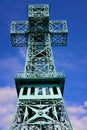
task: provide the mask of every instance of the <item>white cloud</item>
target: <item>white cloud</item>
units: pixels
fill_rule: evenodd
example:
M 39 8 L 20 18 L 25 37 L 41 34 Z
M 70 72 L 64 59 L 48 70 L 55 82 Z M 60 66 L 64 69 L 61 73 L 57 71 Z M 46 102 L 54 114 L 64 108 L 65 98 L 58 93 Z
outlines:
M 1 120 L 0 126 L 0 130 L 8 130 L 9 129 L 10 121 L 11 123 L 12 114 L 14 113 L 16 105 L 17 97 L 15 88 L 7 87 L 3 88 L 2 86 L 0 89 L 0 122 Z
M 15 88 L 7 86 L 8 87 L 3 87 L 5 88 L 1 87 L 0 90 L 0 95 L 1 99 L 0 97 L 0 103 L 3 104 L 7 103 L 8 102 L 13 102 L 15 98 L 16 94 L 16 92 Z
M 73 130 L 86 130 L 87 128 L 87 116 L 82 116 L 84 117 L 79 118 L 76 116 L 72 116 L 74 115 L 70 116 L 71 121 L 73 128 Z
M 86 110 L 84 103 L 83 105 L 73 104 L 69 106 L 67 106 L 67 110 L 68 110 L 72 125 L 74 130 L 86 130 L 87 128 L 87 108 Z M 87 102 L 86 100 L 85 102 Z
M 85 101 L 84 104 L 85 107 L 87 107 L 87 101 Z
M 77 114 L 85 114 L 86 112 L 86 110 L 83 106 L 79 105 L 81 106 L 76 105 L 74 106 L 69 106 L 68 108 L 68 112 L 69 112 L 75 115 L 75 114 L 79 113 Z

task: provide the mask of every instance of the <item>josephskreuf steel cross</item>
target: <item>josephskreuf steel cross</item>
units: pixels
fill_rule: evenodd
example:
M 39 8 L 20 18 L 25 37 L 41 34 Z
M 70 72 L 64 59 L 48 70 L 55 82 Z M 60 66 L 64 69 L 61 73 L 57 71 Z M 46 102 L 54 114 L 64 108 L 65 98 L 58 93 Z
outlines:
M 47 5 L 29 5 L 28 10 L 28 21 L 12 21 L 11 26 L 11 36 L 12 46 L 15 47 L 28 47 L 27 51 L 26 62 L 25 66 L 24 73 L 21 73 L 21 76 L 32 77 L 49 77 L 56 76 L 56 73 L 52 52 L 51 46 L 65 46 L 67 42 L 67 38 L 68 32 L 67 25 L 65 20 L 61 20 L 49 21 L 49 6 Z M 57 73 L 57 74 L 61 76 L 64 73 L 60 72 L 62 73 Z M 17 74 L 20 75 L 20 73 Z
M 62 98 L 64 88 L 65 76 L 63 72 L 56 72 L 55 65 L 54 63 L 52 50 L 51 46 L 65 46 L 67 42 L 67 38 L 68 32 L 67 25 L 65 20 L 60 20 L 50 21 L 49 18 L 49 7 L 50 6 L 42 4 L 44 5 L 29 5 L 28 10 L 28 21 L 12 21 L 11 26 L 11 36 L 12 46 L 15 47 L 28 47 L 27 50 L 26 60 L 24 70 L 24 72 L 20 72 L 16 74 L 15 81 L 17 90 L 18 100 L 16 111 L 15 111 L 12 122 L 10 126 L 10 130 L 73 130 Z

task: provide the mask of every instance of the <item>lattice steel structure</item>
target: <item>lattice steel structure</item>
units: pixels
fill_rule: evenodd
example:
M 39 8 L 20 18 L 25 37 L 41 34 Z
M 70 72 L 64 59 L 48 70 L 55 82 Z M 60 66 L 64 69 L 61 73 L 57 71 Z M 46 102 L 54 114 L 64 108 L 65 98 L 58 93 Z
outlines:
M 15 113 L 14 114 L 9 130 L 73 130 L 70 121 L 62 98 L 63 94 L 65 78 L 65 76 L 63 72 L 56 72 L 51 46 L 65 46 L 67 42 L 67 35 L 68 33 L 66 21 L 64 20 L 49 21 L 49 6 L 47 5 L 29 5 L 28 10 L 28 21 L 13 21 L 11 24 L 11 39 L 13 47 L 28 47 L 27 50 L 26 61 L 25 65 L 24 72 L 20 72 L 16 74 L 15 80 L 17 91 L 18 97 L 18 101 Z

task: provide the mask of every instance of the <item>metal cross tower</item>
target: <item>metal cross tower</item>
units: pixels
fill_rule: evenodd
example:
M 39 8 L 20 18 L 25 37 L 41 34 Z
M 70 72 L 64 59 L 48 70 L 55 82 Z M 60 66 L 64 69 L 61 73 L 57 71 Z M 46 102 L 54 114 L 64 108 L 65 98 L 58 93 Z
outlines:
M 49 21 L 49 6 L 47 5 L 29 5 L 28 10 L 28 16 L 29 20 L 27 21 L 13 21 L 11 25 L 11 38 L 13 47 L 28 47 L 27 50 L 26 61 L 25 65 L 24 72 L 17 73 L 15 80 L 17 91 L 18 97 L 18 101 L 15 113 L 14 114 L 11 125 L 10 126 L 10 130 L 72 130 L 72 128 L 66 109 L 62 98 L 63 94 L 64 87 L 65 77 L 63 72 L 56 72 L 56 71 L 53 58 L 51 46 L 53 45 L 56 46 L 65 46 L 67 41 L 67 33 L 68 33 L 66 21 L 64 20 Z

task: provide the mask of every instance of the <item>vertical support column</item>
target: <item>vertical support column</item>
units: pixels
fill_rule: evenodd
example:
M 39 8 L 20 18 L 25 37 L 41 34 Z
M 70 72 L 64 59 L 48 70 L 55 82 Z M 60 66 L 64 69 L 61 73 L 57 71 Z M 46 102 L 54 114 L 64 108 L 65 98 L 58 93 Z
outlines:
M 30 95 L 30 88 L 28 88 L 28 95 Z
M 46 96 L 46 88 L 42 88 L 43 94 L 43 96 Z
M 53 88 L 50 88 L 51 97 L 53 94 Z
M 36 86 L 35 91 L 35 96 L 38 96 L 38 88 Z
M 23 93 L 24 88 L 21 88 L 20 91 L 19 98 Z

